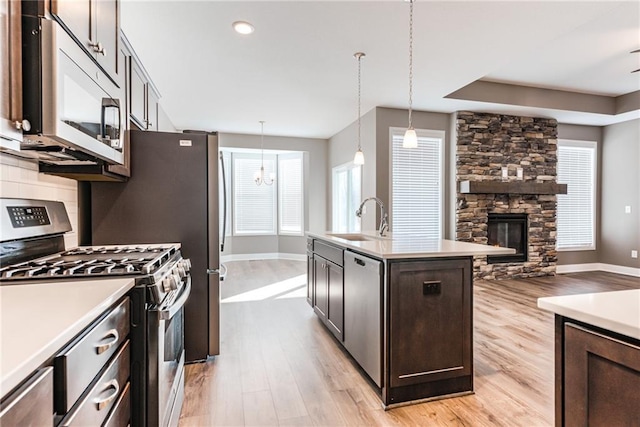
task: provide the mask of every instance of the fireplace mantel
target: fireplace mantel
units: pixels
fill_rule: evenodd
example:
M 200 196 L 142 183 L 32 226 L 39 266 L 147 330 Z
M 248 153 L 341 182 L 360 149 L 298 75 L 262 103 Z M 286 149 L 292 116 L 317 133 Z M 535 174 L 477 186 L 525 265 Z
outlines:
M 517 181 L 502 181 L 487 180 L 483 181 L 461 181 L 459 184 L 459 192 L 463 194 L 523 194 L 538 195 L 561 194 L 567 194 L 567 184 L 560 184 L 553 182 Z

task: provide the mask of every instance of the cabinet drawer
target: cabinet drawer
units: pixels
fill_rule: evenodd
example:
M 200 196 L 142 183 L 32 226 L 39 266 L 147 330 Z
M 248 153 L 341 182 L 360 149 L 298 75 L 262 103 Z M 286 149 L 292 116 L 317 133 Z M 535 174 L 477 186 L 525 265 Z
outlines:
M 53 412 L 53 369 L 49 367 L 37 372 L 22 386 L 9 397 L 0 407 L 0 426 L 53 426 L 54 417 Z
M 95 326 L 65 349 L 55 358 L 54 365 L 55 387 L 55 409 L 58 414 L 66 413 L 73 405 L 102 368 L 116 351 L 122 342 L 126 341 L 130 327 L 130 305 L 129 298 L 127 297 Z
M 60 426 L 94 426 L 101 425 L 109 413 L 111 409 L 115 407 L 122 388 L 128 384 L 130 369 L 130 354 L 129 341 L 127 340 L 121 347 L 104 372 L 93 386 L 68 416 L 61 422 Z
M 313 249 L 314 252 L 328 260 L 342 267 L 343 265 L 343 249 L 332 246 L 319 241 L 320 240 L 314 240 Z
M 114 406 L 108 417 L 104 422 L 103 427 L 117 427 L 129 425 L 131 416 L 130 382 L 128 382 Z

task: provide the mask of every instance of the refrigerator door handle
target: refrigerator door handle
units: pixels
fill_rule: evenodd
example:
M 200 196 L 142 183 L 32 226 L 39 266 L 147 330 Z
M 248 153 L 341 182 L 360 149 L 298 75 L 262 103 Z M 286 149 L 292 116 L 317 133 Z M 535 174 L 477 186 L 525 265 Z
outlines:
M 223 192 L 223 216 L 222 237 L 222 241 L 220 244 L 220 251 L 223 252 L 226 240 L 226 230 L 227 208 L 227 198 L 226 177 L 224 159 L 223 151 L 219 151 L 219 155 L 221 168 L 222 186 Z

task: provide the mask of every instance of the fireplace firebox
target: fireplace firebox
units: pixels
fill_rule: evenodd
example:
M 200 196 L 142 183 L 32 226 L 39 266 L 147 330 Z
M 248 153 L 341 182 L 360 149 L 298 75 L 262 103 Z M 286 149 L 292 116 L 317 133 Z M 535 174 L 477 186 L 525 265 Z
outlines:
M 499 213 L 488 213 L 488 244 L 491 245 L 512 248 L 516 250 L 516 254 L 487 256 L 487 264 L 519 262 L 526 262 L 528 255 L 528 221 L 527 214 Z

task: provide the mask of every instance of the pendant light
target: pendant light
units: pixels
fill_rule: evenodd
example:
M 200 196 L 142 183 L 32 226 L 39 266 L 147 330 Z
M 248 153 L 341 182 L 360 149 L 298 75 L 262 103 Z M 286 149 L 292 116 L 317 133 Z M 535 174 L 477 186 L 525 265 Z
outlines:
M 254 179 L 255 183 L 259 186 L 263 183 L 268 186 L 272 185 L 275 181 L 275 174 L 271 172 L 268 180 L 265 176 L 264 165 L 264 125 L 265 121 L 258 121 L 261 125 L 261 167 L 254 175 Z
M 409 27 L 409 96 L 408 119 L 408 127 L 404 135 L 403 142 L 403 148 L 417 148 L 418 145 L 416 132 L 412 125 L 412 101 L 413 67 L 413 14 L 414 0 L 406 0 L 410 4 Z
M 364 165 L 364 155 L 361 146 L 361 58 L 367 55 L 362 52 L 357 52 L 353 55 L 358 61 L 358 117 L 357 121 L 358 133 L 358 149 L 355 154 L 354 159 L 354 164 L 359 165 Z

